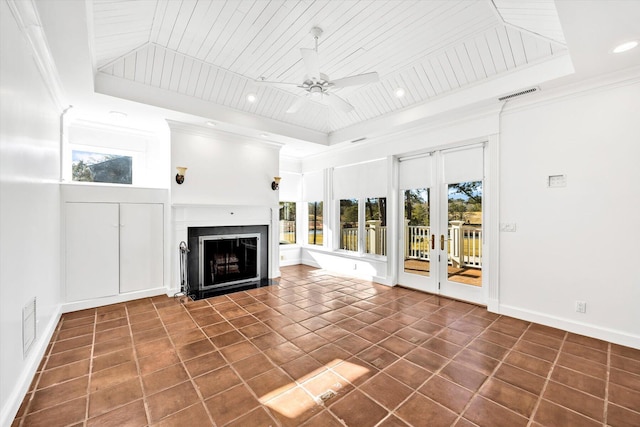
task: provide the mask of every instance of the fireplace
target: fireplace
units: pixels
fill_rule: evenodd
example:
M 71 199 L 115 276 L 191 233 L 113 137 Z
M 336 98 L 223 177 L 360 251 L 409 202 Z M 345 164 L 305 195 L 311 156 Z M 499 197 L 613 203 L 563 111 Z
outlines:
M 250 284 L 259 284 L 268 280 L 268 225 L 253 225 L 251 226 L 193 227 L 188 227 L 188 240 L 189 252 L 187 262 L 187 266 L 189 286 L 200 293 L 210 293 L 214 291 L 233 289 Z
M 200 289 L 211 289 L 249 281 L 260 280 L 260 233 L 250 233 L 249 234 L 227 235 L 212 235 L 199 237 L 199 277 Z

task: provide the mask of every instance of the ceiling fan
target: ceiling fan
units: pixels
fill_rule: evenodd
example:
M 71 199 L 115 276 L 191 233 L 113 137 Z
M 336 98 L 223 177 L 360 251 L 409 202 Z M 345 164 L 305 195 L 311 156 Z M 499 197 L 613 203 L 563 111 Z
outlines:
M 286 111 L 288 113 L 294 113 L 298 111 L 304 103 L 310 100 L 318 101 L 331 106 L 343 112 L 349 112 L 355 109 L 349 102 L 329 91 L 335 88 L 341 88 L 349 86 L 362 85 L 379 81 L 379 77 L 377 72 L 372 72 L 340 78 L 332 80 L 325 74 L 320 72 L 320 67 L 318 55 L 318 38 L 322 35 L 323 31 L 320 27 L 313 27 L 310 32 L 313 36 L 315 41 L 315 49 L 302 48 L 300 49 L 306 72 L 306 74 L 302 83 L 273 82 L 267 81 L 262 78 L 257 81 L 261 83 L 294 85 L 306 91 L 305 95 L 298 98 Z

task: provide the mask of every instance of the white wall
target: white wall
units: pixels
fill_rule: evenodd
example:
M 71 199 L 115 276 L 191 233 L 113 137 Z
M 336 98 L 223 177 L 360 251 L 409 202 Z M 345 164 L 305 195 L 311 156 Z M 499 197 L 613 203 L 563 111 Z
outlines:
M 31 54 L 31 49 L 6 3 L 2 1 L 0 5 L 0 38 L 2 57 L 0 61 L 0 313 L 0 425 L 10 424 L 29 385 L 59 317 L 60 307 L 60 195 L 58 183 L 59 171 L 59 115 L 61 111 L 54 103 Z M 29 354 L 24 358 L 22 352 L 22 308 L 33 297 L 37 297 L 37 338 Z
M 170 122 L 171 134 L 171 170 L 167 172 L 173 176 L 177 173 L 174 167 L 181 166 L 187 167 L 184 184 L 178 185 L 172 177 L 171 183 L 171 196 L 173 204 L 247 205 L 256 205 L 278 207 L 278 193 L 270 188 L 273 177 L 279 175 L 279 146 L 272 145 L 246 137 Z
M 179 265 L 177 251 L 180 241 L 185 241 L 188 226 L 270 225 L 269 246 L 269 278 L 279 277 L 278 249 L 278 191 L 272 190 L 271 185 L 274 177 L 279 175 L 279 154 L 280 146 L 249 138 L 196 126 L 169 121 L 171 136 L 171 168 L 169 172 L 175 178 L 177 166 L 187 167 L 184 183 L 179 186 L 172 177 L 171 194 L 173 235 L 170 250 L 172 254 L 172 291 L 179 285 Z
M 636 267 L 640 259 L 640 185 L 640 83 L 636 77 L 635 82 L 617 87 L 595 89 L 524 109 L 506 109 L 503 115 L 500 148 L 500 223 L 516 222 L 517 232 L 500 234 L 500 308 L 502 312 L 640 348 L 640 276 Z M 546 188 L 546 178 L 552 174 L 567 174 L 567 186 L 563 188 Z M 586 314 L 575 313 L 575 300 L 587 301 Z

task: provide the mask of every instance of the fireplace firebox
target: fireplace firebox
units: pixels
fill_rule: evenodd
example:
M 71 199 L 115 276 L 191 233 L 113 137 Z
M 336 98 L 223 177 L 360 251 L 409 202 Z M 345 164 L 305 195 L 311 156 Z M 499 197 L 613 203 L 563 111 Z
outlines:
M 199 280 L 201 289 L 211 289 L 260 279 L 260 235 L 256 233 L 251 234 L 199 236 Z
M 187 271 L 189 286 L 196 293 L 199 299 L 249 287 L 264 286 L 269 284 L 268 250 L 269 232 L 269 227 L 265 225 L 248 225 L 244 226 L 221 226 L 187 227 L 189 253 L 187 257 Z

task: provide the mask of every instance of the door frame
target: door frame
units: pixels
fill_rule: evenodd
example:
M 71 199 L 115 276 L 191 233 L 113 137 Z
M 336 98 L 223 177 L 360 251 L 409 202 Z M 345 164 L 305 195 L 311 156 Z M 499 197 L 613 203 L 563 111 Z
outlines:
M 424 155 L 438 151 L 460 148 L 484 143 L 483 196 L 483 260 L 482 283 L 480 300 L 469 302 L 487 307 L 489 311 L 499 312 L 499 288 L 498 277 L 499 231 L 498 215 L 499 209 L 498 176 L 499 139 L 497 134 L 492 134 L 487 136 L 475 138 L 448 144 L 436 145 L 422 150 L 393 155 L 394 175 L 394 186 L 393 190 L 396 200 L 394 204 L 396 211 L 395 218 L 396 238 L 394 244 L 395 260 L 390 268 L 393 272 L 392 282 L 403 286 L 399 281 L 401 264 L 404 260 L 403 243 L 403 231 L 404 213 L 402 208 L 403 202 L 403 194 L 399 187 L 399 169 L 400 159 Z M 464 295 L 455 295 L 447 296 L 451 298 L 464 300 Z

